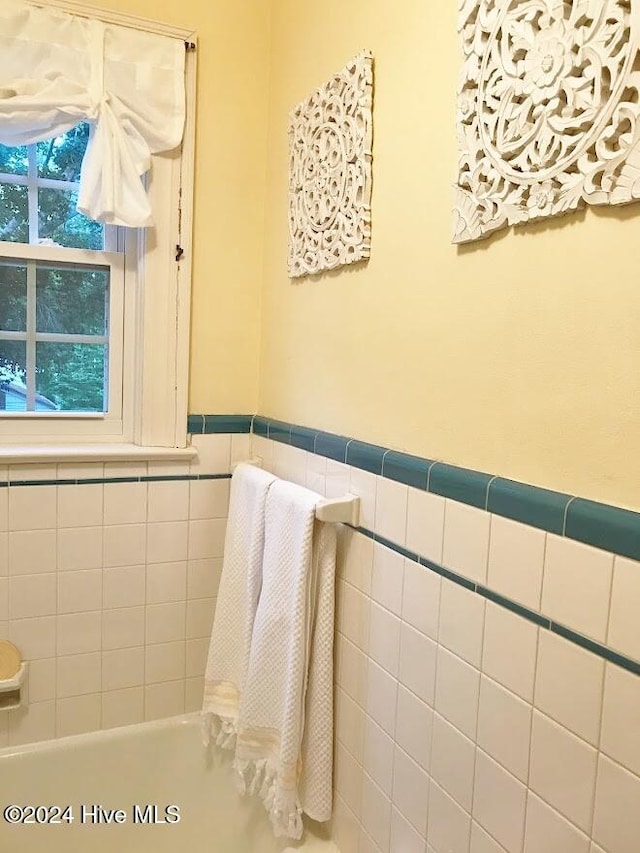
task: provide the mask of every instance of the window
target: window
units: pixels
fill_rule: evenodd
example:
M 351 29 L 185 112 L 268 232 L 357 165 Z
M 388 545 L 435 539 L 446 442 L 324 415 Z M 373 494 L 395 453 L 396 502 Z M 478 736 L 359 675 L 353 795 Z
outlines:
M 55 139 L 21 147 L 0 146 L 0 457 L 9 455 L 13 445 L 55 445 L 61 447 L 102 444 L 148 448 L 182 448 L 186 445 L 191 209 L 193 175 L 195 52 L 188 53 L 186 65 L 187 117 L 182 148 L 152 155 L 147 187 L 154 223 L 152 227 L 137 229 L 102 225 L 83 216 L 76 209 L 80 171 L 90 129 L 82 122 Z M 193 33 L 102 10 L 98 16 L 104 23 L 179 39 L 193 43 Z M 91 17 L 96 11 L 73 3 L 72 13 Z M 66 9 L 70 4 L 53 0 L 47 6 Z M 176 246 L 183 248 L 178 263 Z

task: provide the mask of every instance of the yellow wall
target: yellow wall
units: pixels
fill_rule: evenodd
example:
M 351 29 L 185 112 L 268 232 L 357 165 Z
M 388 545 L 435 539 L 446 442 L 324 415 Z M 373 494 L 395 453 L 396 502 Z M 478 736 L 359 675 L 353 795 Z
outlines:
M 268 57 L 270 0 L 95 0 L 96 5 L 195 30 L 199 36 L 196 159 L 190 391 L 189 411 L 199 413 L 254 413 L 257 403 L 258 362 L 262 260 L 267 127 Z
M 267 203 L 259 411 L 263 414 L 356 437 L 423 455 L 604 501 L 640 508 L 640 284 L 636 249 L 640 232 L 640 205 L 623 211 L 588 212 L 561 221 L 525 228 L 458 251 L 450 243 L 450 213 L 456 158 L 454 117 L 457 67 L 456 3 L 419 0 L 273 0 Z M 289 108 L 365 46 L 375 55 L 373 238 L 369 264 L 293 285 L 286 276 L 287 210 L 287 115 Z

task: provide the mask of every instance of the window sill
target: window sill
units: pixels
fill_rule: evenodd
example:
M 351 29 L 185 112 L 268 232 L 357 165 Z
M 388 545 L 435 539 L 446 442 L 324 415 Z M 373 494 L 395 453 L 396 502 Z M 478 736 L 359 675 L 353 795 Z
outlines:
M 197 457 L 197 450 L 193 447 L 179 448 L 149 447 L 130 444 L 57 445 L 37 445 L 8 445 L 0 446 L 0 465 L 24 464 L 113 462 L 176 461 L 188 462 Z

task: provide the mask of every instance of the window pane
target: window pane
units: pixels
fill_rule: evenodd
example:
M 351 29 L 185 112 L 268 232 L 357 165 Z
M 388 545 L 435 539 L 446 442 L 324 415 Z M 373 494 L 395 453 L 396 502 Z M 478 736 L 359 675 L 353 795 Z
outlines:
M 26 331 L 26 302 L 27 298 L 26 267 L 22 264 L 5 261 L 0 264 L 0 331 Z
M 26 175 L 28 171 L 28 151 L 26 146 L 18 147 L 9 147 L 0 144 L 0 173 Z
M 26 367 L 26 342 L 0 340 L 0 411 L 26 411 L 26 389 L 25 385 Z
M 28 194 L 27 187 L 9 184 L 0 184 L 0 241 L 18 242 L 27 243 L 29 239 L 28 216 Z
M 36 344 L 36 393 L 63 411 L 94 412 L 102 412 L 106 410 L 106 390 L 105 345 L 81 344 L 68 344 L 41 342 Z
M 88 219 L 76 211 L 77 199 L 77 192 L 72 191 L 49 189 L 38 189 L 39 236 L 40 240 L 46 239 L 64 247 L 100 250 L 104 249 L 104 229 L 102 224 Z
M 63 135 L 37 144 L 37 164 L 39 177 L 75 182 L 79 181 L 81 166 L 89 136 L 89 124 L 85 122 L 73 128 Z
M 102 268 L 62 266 L 57 267 L 38 265 L 36 276 L 36 327 L 38 332 L 65 334 L 107 335 L 108 321 L 107 309 L 109 288 L 109 270 Z

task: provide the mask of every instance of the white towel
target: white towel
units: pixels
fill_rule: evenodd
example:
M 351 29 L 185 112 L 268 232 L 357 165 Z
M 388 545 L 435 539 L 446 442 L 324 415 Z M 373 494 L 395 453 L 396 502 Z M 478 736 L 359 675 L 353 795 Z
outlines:
M 262 589 L 256 614 L 246 685 L 241 701 L 237 738 L 235 765 L 241 790 L 258 793 L 264 801 L 277 836 L 301 838 L 303 811 L 319 821 L 331 818 L 333 726 L 333 646 L 336 527 L 315 521 L 315 506 L 321 496 L 299 486 L 279 480 L 272 484 L 267 495 Z
M 235 469 L 231 482 L 229 513 L 226 531 L 223 566 L 205 676 L 203 715 L 205 742 L 214 736 L 218 744 L 226 748 L 233 748 L 240 702 L 246 679 L 254 620 L 261 587 L 264 540 L 265 507 L 268 489 L 276 477 L 252 465 L 241 464 Z

